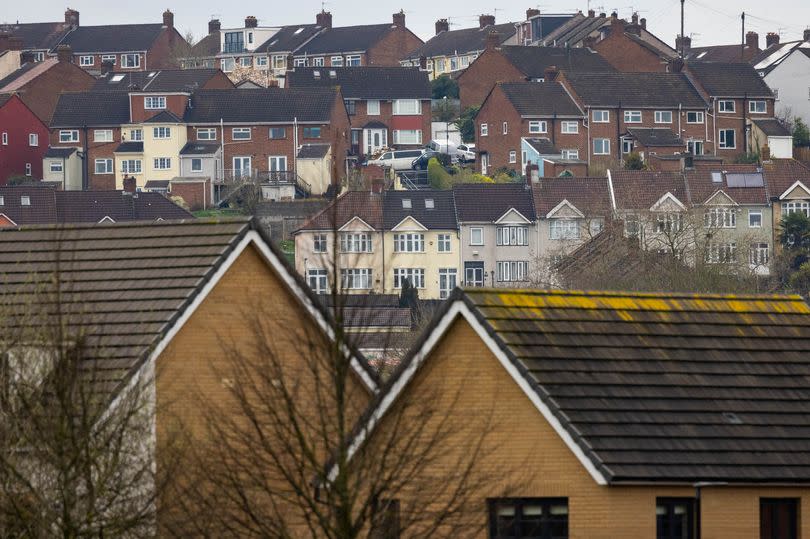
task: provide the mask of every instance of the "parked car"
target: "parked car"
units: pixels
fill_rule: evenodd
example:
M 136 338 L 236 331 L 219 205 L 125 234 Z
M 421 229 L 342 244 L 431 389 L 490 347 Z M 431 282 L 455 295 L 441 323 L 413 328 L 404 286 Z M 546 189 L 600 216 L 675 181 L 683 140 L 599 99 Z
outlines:
M 476 157 L 475 146 L 474 144 L 462 144 L 458 146 L 456 154 L 462 163 L 471 162 L 475 161 Z
M 431 150 L 438 153 L 445 153 L 451 155 L 455 155 L 457 152 L 457 147 L 455 143 L 451 141 L 437 140 L 431 140 L 426 146 L 426 150 Z
M 451 165 L 454 159 L 451 155 L 430 150 L 426 150 L 423 154 L 412 161 L 411 166 L 412 170 L 427 170 L 430 159 L 436 157 L 442 165 L 446 167 Z
M 385 152 L 377 158 L 368 160 L 367 164 L 389 167 L 395 170 L 407 170 L 412 168 L 412 161 L 422 155 L 423 150 L 395 150 Z

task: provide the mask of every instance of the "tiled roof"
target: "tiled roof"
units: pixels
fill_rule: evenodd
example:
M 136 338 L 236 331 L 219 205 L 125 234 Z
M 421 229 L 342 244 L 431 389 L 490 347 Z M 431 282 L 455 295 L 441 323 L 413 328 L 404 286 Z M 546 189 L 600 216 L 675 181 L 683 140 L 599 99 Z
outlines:
M 123 93 L 80 92 L 82 93 L 64 93 L 60 95 L 49 127 L 64 127 L 103 126 L 119 125 L 129 123 L 130 119 L 130 103 L 128 94 Z
M 171 184 L 171 180 L 148 180 L 144 185 L 144 189 L 148 191 L 154 189 L 167 190 Z
M 544 77 L 544 72 L 546 68 L 553 66 L 566 71 L 603 72 L 615 70 L 601 55 L 587 48 L 568 48 L 525 46 L 504 46 L 499 50 L 508 60 L 526 76 L 533 79 Z
M 78 148 L 72 147 L 48 147 L 44 156 L 44 157 L 49 158 L 65 158 L 70 157 L 73 153 L 78 151 Z
M 349 191 L 342 195 L 308 220 L 299 230 L 326 230 L 339 229 L 355 217 L 359 218 L 376 230 L 382 229 L 383 221 L 382 215 L 383 209 L 382 195 L 368 191 Z
M 390 230 L 408 216 L 412 217 L 428 229 L 457 229 L 456 210 L 454 200 L 453 191 L 448 190 L 394 191 L 385 191 L 383 206 L 383 222 L 385 230 Z M 404 208 L 404 200 L 410 200 L 410 208 Z M 433 208 L 428 207 L 428 200 L 433 200 Z
M 779 120 L 773 118 L 769 119 L 755 119 L 751 121 L 767 136 L 790 136 L 791 134 L 790 130 Z
M 402 99 L 431 99 L 431 87 L 427 72 L 422 71 L 418 68 L 363 66 L 359 67 L 325 68 L 297 67 L 286 74 L 287 88 L 304 88 L 311 87 L 318 88 L 340 86 L 343 97 L 347 99 L 379 99 L 383 100 Z
M 786 58 L 798 48 L 803 46 L 806 42 L 802 41 L 792 41 L 790 42 L 783 42 L 767 48 L 763 50 L 750 61 L 756 71 L 766 74 L 782 63 Z
M 321 27 L 313 24 L 304 24 L 302 25 L 288 25 L 283 27 L 264 43 L 255 49 L 260 52 L 294 52 L 322 29 Z
M 199 90 L 194 94 L 193 107 L 187 110 L 184 120 L 190 123 L 219 123 L 221 119 L 226 123 L 292 122 L 295 117 L 300 122 L 329 122 L 336 96 L 336 89 L 300 89 L 271 87 L 273 88 L 251 89 Z
M 128 92 L 132 91 L 151 92 L 192 92 L 204 86 L 212 78 L 220 73 L 220 69 L 205 68 L 195 69 L 147 71 L 126 73 L 110 72 L 99 79 L 91 90 L 96 92 L 115 91 Z
M 777 197 L 780 196 L 796 182 L 801 181 L 806 187 L 810 188 L 810 167 L 806 166 L 798 161 L 791 159 L 771 159 L 770 161 L 763 163 L 762 167 L 769 190 L 771 196 Z
M 221 40 L 220 32 L 213 32 L 205 36 L 192 46 L 190 50 L 190 57 L 195 58 L 214 56 L 220 52 Z
M 45 22 L 43 23 L 32 23 L 0 24 L 0 31 L 9 33 L 23 40 L 23 50 L 48 50 L 57 45 L 64 34 L 70 29 L 70 25 L 63 22 Z
M 144 145 L 142 141 L 126 141 L 119 144 L 119 146 L 115 149 L 114 153 L 143 153 Z
M 536 215 L 531 191 L 525 182 L 517 182 L 513 184 L 458 184 L 453 187 L 453 193 L 459 222 L 494 222 L 512 208 L 518 211 L 528 220 L 535 221 Z
M 302 159 L 317 159 L 325 157 L 329 152 L 331 145 L 327 144 L 304 144 L 298 149 L 297 158 Z
M 421 46 L 408 54 L 404 59 L 417 59 L 423 56 L 427 57 L 465 55 L 471 53 L 482 51 L 486 48 L 486 37 L 492 31 L 498 32 L 501 44 L 512 37 L 516 31 L 514 23 L 510 22 L 482 28 L 478 27 L 447 31 L 434 36 Z
M 183 121 L 169 110 L 164 110 L 146 120 L 144 123 L 180 123 Z
M 606 17 L 596 17 L 590 18 L 578 13 L 565 23 L 544 37 L 541 42 L 548 46 L 557 46 L 564 47 L 567 45 L 574 46 L 586 37 L 603 26 L 610 23 Z
M 499 83 L 498 85 L 519 114 L 524 117 L 571 116 L 582 116 L 582 112 L 561 84 L 557 82 L 522 82 L 518 83 Z
M 696 62 L 688 65 L 689 70 L 712 97 L 774 97 L 771 90 L 750 64 L 744 63 Z
M 31 80 L 28 76 L 29 74 L 37 76 L 43 71 L 43 66 L 41 65 L 47 62 L 29 62 L 24 64 L 19 68 L 13 71 L 0 80 L 0 92 L 11 92 L 20 86 L 19 81 L 25 77 L 25 80 Z M 51 59 L 49 65 L 56 61 Z
M 574 72 L 565 74 L 576 95 L 580 97 L 586 105 L 610 107 L 663 107 L 706 108 L 707 104 L 683 73 L 584 73 Z
M 693 483 L 699 481 L 779 483 L 810 482 L 810 453 L 806 452 L 810 430 L 805 418 L 810 412 L 810 308 L 799 296 L 726 296 L 556 291 L 467 289 L 455 297 L 466 304 L 529 386 L 529 390 L 540 399 L 591 464 L 610 483 L 649 481 Z
M 538 185 L 533 186 L 532 191 L 534 199 L 534 204 L 539 218 L 544 219 L 548 213 L 565 200 L 578 209 L 586 217 L 606 216 L 610 211 L 610 196 L 607 179 L 603 177 L 565 177 L 561 178 L 542 178 Z
M 389 327 L 410 328 L 412 324 L 411 315 L 411 309 L 408 307 L 386 307 L 365 305 L 367 306 L 349 307 L 344 307 L 340 310 L 347 330 L 364 328 L 381 327 Z
M 611 169 L 611 176 L 616 205 L 619 210 L 648 210 L 665 195 L 669 192 L 683 204 L 689 206 L 689 197 L 683 175 L 679 172 L 634 171 L 617 169 Z
M 741 47 L 740 43 L 731 45 L 721 45 L 701 47 L 692 47 L 685 53 L 685 59 L 690 63 L 701 61 L 710 62 L 728 62 L 730 63 L 744 61 L 748 61 L 760 52 L 759 48 L 753 49 L 747 46 Z
M 37 186 L 38 187 L 4 186 L 0 188 L 0 194 L 3 198 L 3 204 L 0 208 L 0 212 L 19 226 L 43 223 L 48 224 L 57 222 L 55 190 L 47 187 Z M 28 197 L 30 204 L 22 205 L 22 197 Z
M 157 23 L 155 24 L 133 24 L 94 26 L 81 26 L 68 33 L 60 43 L 70 45 L 73 53 L 146 51 L 150 49 L 152 44 L 164 29 L 163 24 Z
M 221 148 L 220 143 L 210 142 L 187 142 L 178 154 L 183 155 L 211 155 L 217 153 Z
M 669 128 L 628 128 L 628 133 L 634 137 L 638 142 L 647 147 L 661 147 L 686 146 L 681 138 Z
M 362 25 L 329 28 L 322 31 L 310 41 L 295 51 L 295 56 L 306 55 L 314 55 L 332 53 L 362 52 L 370 49 L 395 27 L 391 24 Z
M 545 155 L 560 154 L 560 152 L 548 138 L 524 138 L 523 140 L 533 148 L 541 155 Z
M 693 204 L 702 204 L 707 202 L 717 191 L 721 190 L 738 204 L 753 204 L 766 205 L 769 201 L 769 195 L 766 183 L 760 168 L 755 165 L 733 164 L 719 164 L 714 166 L 708 164 L 696 166 L 693 170 L 684 172 L 688 183 L 690 197 Z M 761 184 L 744 187 L 729 187 L 728 174 L 744 174 L 761 177 Z

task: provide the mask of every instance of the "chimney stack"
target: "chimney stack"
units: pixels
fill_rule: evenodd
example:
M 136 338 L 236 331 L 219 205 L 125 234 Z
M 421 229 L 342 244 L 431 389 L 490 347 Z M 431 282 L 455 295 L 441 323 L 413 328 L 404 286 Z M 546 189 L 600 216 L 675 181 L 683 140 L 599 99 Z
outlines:
M 251 15 L 252 16 L 247 16 L 245 19 L 245 28 L 256 28 L 258 25 L 258 21 L 256 17 Z
M 72 48 L 66 44 L 62 44 L 57 46 L 56 50 L 58 62 L 71 62 L 73 54 L 72 53 Z
M 436 21 L 435 26 L 435 34 L 437 35 L 443 32 L 449 31 L 449 23 L 447 19 L 440 19 Z
M 594 18 L 595 16 L 595 12 L 593 9 L 589 9 L 588 12 L 588 18 Z
M 639 20 L 638 14 L 634 12 L 631 17 L 631 21 L 633 25 L 637 25 L 638 23 L 638 18 Z
M 424 71 L 427 70 L 427 57 L 423 55 L 419 57 L 419 63 L 420 69 Z
M 486 39 L 485 50 L 493 50 L 500 45 L 500 34 L 493 30 L 487 33 Z
M 536 8 L 530 8 L 526 10 L 526 20 L 528 20 L 532 18 L 540 15 L 540 10 Z
M 552 65 L 545 68 L 544 73 L 544 82 L 551 82 L 555 80 L 559 72 L 557 66 Z
M 332 16 L 331 12 L 323 10 L 316 15 L 316 24 L 321 27 L 326 29 L 332 28 Z
M 691 48 L 691 38 L 687 36 L 685 37 L 678 35 L 676 38 L 676 51 L 680 52 L 682 46 L 684 55 L 688 54 Z
M 79 12 L 70 8 L 65 11 L 64 17 L 65 15 L 65 24 L 74 27 L 79 27 Z
M 123 189 L 124 193 L 131 194 L 135 194 L 137 189 L 136 178 L 132 177 L 133 176 L 123 177 Z
M 770 48 L 771 46 L 778 45 L 780 41 L 780 37 L 778 33 L 770 32 L 766 34 L 766 48 Z
M 488 26 L 495 26 L 495 16 L 483 14 L 479 16 L 479 28 L 482 29 Z
M 806 29 L 805 29 L 803 33 L 803 40 L 806 42 L 810 42 L 810 28 Z
M 174 17 L 173 13 L 169 10 L 167 9 L 163 14 L 163 26 L 164 26 L 168 28 L 173 28 L 174 26 Z
M 211 34 L 218 33 L 221 29 L 221 24 L 219 19 L 213 19 L 209 21 L 208 26 L 208 33 Z
M 746 33 L 745 41 L 745 45 L 750 48 L 759 50 L 759 39 L 758 32 L 750 31 Z
M 583 46 L 586 48 L 593 49 L 595 46 L 597 42 L 597 38 L 594 36 L 587 36 L 583 41 Z
M 646 18 L 640 18 L 639 22 L 641 27 L 641 28 L 646 30 L 646 25 L 647 21 Z
M 402 28 L 405 28 L 405 14 L 403 10 L 400 10 L 400 12 L 394 13 L 392 16 L 392 21 L 394 26 Z

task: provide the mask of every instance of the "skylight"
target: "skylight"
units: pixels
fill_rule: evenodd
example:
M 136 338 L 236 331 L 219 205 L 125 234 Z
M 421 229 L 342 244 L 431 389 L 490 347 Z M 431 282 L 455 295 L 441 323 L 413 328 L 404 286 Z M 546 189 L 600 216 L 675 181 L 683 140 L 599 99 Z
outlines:
M 116 74 L 111 78 L 109 82 L 112 83 L 116 83 L 121 81 L 126 76 L 123 74 Z
M 148 74 L 148 78 L 152 78 L 158 73 L 156 72 L 151 72 Z
M 329 73 L 330 78 L 334 79 L 335 77 L 336 79 L 336 71 L 334 70 L 330 70 Z
M 408 209 L 412 208 L 412 204 L 411 199 L 403 199 L 402 202 L 402 206 L 403 208 Z
M 711 174 L 713 184 L 714 183 L 722 183 L 722 173 L 720 172 L 712 172 Z
M 433 199 L 425 199 L 425 208 L 429 209 L 433 209 L 435 207 Z
M 302 27 L 298 28 L 294 33 L 294 35 L 296 35 L 302 32 L 305 29 Z

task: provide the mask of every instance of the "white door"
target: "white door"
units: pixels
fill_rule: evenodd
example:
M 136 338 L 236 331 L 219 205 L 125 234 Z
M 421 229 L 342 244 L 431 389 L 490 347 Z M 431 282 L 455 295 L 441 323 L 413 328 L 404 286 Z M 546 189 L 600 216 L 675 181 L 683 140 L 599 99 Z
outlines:
M 382 148 L 387 147 L 387 129 L 374 129 L 364 129 L 363 134 L 364 146 L 366 155 L 372 154 Z
M 277 180 L 282 178 L 287 170 L 287 156 L 269 156 L 269 176 L 271 180 Z
M 248 156 L 238 156 L 233 158 L 233 172 L 234 178 L 249 177 L 252 173 L 252 164 L 251 162 L 252 158 Z
M 307 277 L 308 283 L 312 290 L 317 294 L 323 294 L 328 293 L 328 274 L 327 270 L 321 269 L 311 269 L 307 271 Z
M 486 175 L 488 171 L 489 159 L 488 153 L 482 153 L 480 154 L 481 168 L 481 173 L 482 175 Z
M 452 291 L 457 286 L 457 271 L 455 268 L 439 269 L 439 277 L 440 299 L 446 299 Z

